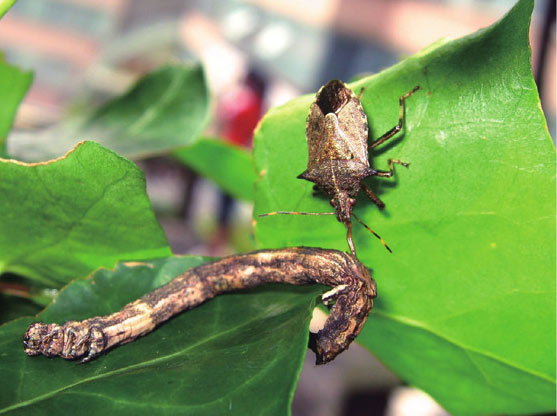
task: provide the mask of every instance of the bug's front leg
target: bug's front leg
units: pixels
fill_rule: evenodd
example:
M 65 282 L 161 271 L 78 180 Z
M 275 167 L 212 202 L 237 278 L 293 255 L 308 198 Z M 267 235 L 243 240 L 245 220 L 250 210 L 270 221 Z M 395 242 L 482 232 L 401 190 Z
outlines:
M 362 185 L 362 188 L 368 196 L 378 207 L 381 210 L 385 208 L 385 205 L 383 201 L 366 185 L 362 182 L 361 187 Z
M 416 86 L 410 91 L 405 94 L 399 98 L 399 117 L 397 125 L 396 125 L 381 137 L 369 144 L 368 148 L 373 148 L 381 144 L 386 141 L 392 137 L 397 133 L 402 130 L 405 112 L 405 100 L 422 87 Z

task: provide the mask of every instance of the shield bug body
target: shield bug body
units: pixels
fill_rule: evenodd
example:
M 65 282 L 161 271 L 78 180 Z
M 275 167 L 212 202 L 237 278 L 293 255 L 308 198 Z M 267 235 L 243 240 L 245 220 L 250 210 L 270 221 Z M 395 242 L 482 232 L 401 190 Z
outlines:
M 382 210 L 385 205 L 362 180 L 371 176 L 392 177 L 394 173 L 394 162 L 407 167 L 409 164 L 396 160 L 389 160 L 389 172 L 371 169 L 368 158 L 368 148 L 374 148 L 392 137 L 402 129 L 406 99 L 421 87 L 416 87 L 399 98 L 399 119 L 397 124 L 386 133 L 368 145 L 368 121 L 360 100 L 363 89 L 358 97 L 342 81 L 332 80 L 320 89 L 314 102 L 311 106 L 306 125 L 306 133 L 309 156 L 307 169 L 297 177 L 315 183 L 316 189 L 328 195 L 335 213 L 312 213 L 279 211 L 261 215 L 264 216 L 282 214 L 305 215 L 336 215 L 337 219 L 347 227 L 347 240 L 352 254 L 356 254 L 352 236 L 352 216 L 379 239 L 387 249 L 391 251 L 382 238 L 361 221 L 352 210 L 358 193 L 362 188 L 371 200 Z

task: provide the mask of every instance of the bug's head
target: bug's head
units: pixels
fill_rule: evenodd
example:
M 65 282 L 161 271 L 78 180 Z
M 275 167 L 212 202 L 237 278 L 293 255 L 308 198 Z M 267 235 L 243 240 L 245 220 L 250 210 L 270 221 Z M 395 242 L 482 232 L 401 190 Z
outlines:
M 59 350 L 61 351 L 63 344 L 63 334 L 59 325 L 53 324 L 46 324 L 41 322 L 37 322 L 29 326 L 23 339 L 24 350 L 27 355 L 36 355 L 43 354 L 49 356 L 56 355 Z
M 336 215 L 339 222 L 346 224 L 351 222 L 352 209 L 356 202 L 357 201 L 346 193 L 339 193 L 330 201 L 335 211 Z

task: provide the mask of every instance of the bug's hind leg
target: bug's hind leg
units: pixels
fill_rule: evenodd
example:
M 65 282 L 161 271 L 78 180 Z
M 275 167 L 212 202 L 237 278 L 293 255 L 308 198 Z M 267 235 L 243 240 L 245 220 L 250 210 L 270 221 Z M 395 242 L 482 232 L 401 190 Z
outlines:
M 380 177 L 386 177 L 391 178 L 394 174 L 394 163 L 399 164 L 405 167 L 409 167 L 410 164 L 401 161 L 396 159 L 390 159 L 388 160 L 389 166 L 389 171 L 376 171 L 376 175 Z
M 399 98 L 399 119 L 397 125 L 396 125 L 381 137 L 369 144 L 368 148 L 373 148 L 381 144 L 392 137 L 402 129 L 405 111 L 405 99 L 411 96 L 415 92 L 421 88 L 420 86 L 416 86 L 410 91 L 405 94 Z

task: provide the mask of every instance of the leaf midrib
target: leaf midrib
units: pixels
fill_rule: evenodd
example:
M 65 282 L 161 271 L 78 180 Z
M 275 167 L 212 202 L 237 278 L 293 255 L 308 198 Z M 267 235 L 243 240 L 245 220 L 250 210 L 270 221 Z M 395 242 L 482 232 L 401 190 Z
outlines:
M 141 131 L 147 125 L 161 114 L 162 111 L 176 94 L 183 83 L 185 78 L 187 75 L 183 73 L 177 73 L 164 92 L 160 96 L 158 101 L 153 105 L 148 106 L 143 112 L 143 114 L 139 116 L 135 122 L 128 126 L 124 134 L 129 135 L 134 135 Z
M 131 370 L 139 369 L 177 357 L 194 349 L 204 344 L 217 339 L 225 335 L 238 330 L 262 319 L 260 315 L 241 324 L 220 332 L 218 334 L 210 336 L 181 350 L 165 356 L 156 358 L 114 370 L 98 375 L 82 379 L 76 382 L 22 402 L 12 405 L 0 410 L 0 414 L 6 413 L 13 410 L 31 405 L 47 399 L 59 393 L 85 383 L 100 380 L 107 377 L 121 374 Z M 291 306 L 283 312 L 286 313 L 293 310 L 295 307 Z

